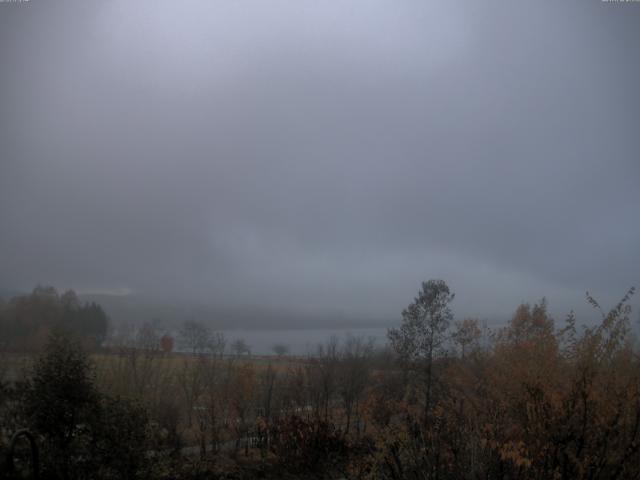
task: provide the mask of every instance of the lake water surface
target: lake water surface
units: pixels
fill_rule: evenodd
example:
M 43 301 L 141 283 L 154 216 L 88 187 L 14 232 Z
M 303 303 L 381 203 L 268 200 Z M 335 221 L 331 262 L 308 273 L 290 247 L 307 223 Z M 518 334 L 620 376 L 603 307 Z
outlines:
M 243 339 L 249 346 L 253 355 L 264 355 L 273 354 L 272 347 L 277 344 L 287 345 L 290 354 L 297 355 L 304 355 L 315 352 L 318 344 L 325 343 L 333 336 L 337 336 L 339 342 L 344 342 L 347 336 L 351 335 L 356 337 L 373 338 L 376 346 L 383 346 L 386 342 L 386 335 L 387 329 L 382 327 L 373 327 L 369 328 L 341 329 L 294 329 L 260 330 L 227 330 L 223 331 L 228 346 L 237 339 Z

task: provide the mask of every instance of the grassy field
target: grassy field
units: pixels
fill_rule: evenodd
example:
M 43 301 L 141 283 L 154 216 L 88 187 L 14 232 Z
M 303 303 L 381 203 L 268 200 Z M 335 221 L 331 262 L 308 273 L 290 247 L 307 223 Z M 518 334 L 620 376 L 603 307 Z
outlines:
M 125 349 L 118 351 L 107 351 L 90 353 L 89 360 L 93 364 L 97 389 L 109 395 L 125 397 L 141 402 L 149 409 L 153 417 L 167 415 L 167 408 L 175 412 L 174 427 L 179 433 L 185 447 L 194 449 L 198 442 L 198 424 L 196 420 L 203 405 L 210 401 L 212 393 L 217 396 L 216 400 L 233 420 L 233 410 L 228 406 L 239 399 L 239 395 L 253 395 L 258 391 L 263 373 L 270 369 L 282 378 L 284 373 L 303 364 L 303 359 L 287 357 L 267 356 L 220 356 L 212 363 L 210 357 L 175 352 L 167 353 Z M 0 353 L 0 381 L 12 383 L 28 377 L 31 368 L 38 357 L 37 353 Z M 228 443 L 236 436 L 231 428 L 226 428 L 220 440 Z M 221 386 L 204 383 L 213 381 L 206 376 L 216 369 L 214 382 L 225 383 Z M 253 423 L 254 412 L 245 421 Z
M 0 354 L 0 381 L 16 381 L 25 375 L 38 357 L 39 353 L 23 353 L 5 352 Z M 239 363 L 250 364 L 259 370 L 270 367 L 280 370 L 302 365 L 307 361 L 304 357 L 265 355 L 245 355 L 241 356 L 225 355 L 222 359 L 223 361 Z M 168 353 L 156 353 L 148 354 L 143 351 L 138 351 L 138 357 L 153 361 L 160 368 L 173 369 L 184 366 L 185 363 L 196 362 L 199 357 L 191 354 L 174 352 Z M 98 352 L 90 353 L 89 357 L 98 372 L 112 367 L 128 356 L 126 353 L 119 353 L 115 352 Z

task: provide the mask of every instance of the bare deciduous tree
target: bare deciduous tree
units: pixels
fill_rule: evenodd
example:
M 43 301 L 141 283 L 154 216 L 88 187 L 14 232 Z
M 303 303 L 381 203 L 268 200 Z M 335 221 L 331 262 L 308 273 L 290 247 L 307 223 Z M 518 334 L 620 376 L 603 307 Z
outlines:
M 289 353 L 289 348 L 287 345 L 278 343 L 280 344 L 277 344 L 273 345 L 272 350 L 278 357 L 283 357 Z
M 477 319 L 468 318 L 461 321 L 454 322 L 455 330 L 452 334 L 452 338 L 455 343 L 459 345 L 462 358 L 464 358 L 469 348 L 473 348 L 478 342 L 481 337 L 482 333 Z
M 188 351 L 195 355 L 206 351 L 211 346 L 212 334 L 211 329 L 206 325 L 196 320 L 186 320 L 183 324 L 179 332 L 179 338 L 180 346 L 183 350 Z
M 388 337 L 394 349 L 406 366 L 421 373 L 424 397 L 424 421 L 427 422 L 432 401 L 433 373 L 434 358 L 439 352 L 445 340 L 445 335 L 453 316 L 449 305 L 455 297 L 444 280 L 430 280 L 422 283 L 422 287 L 414 301 L 402 312 L 402 326 L 388 330 Z
M 239 357 L 245 355 L 251 355 L 251 349 L 244 339 L 237 339 L 232 343 L 231 348 L 234 353 Z
M 339 391 L 346 417 L 345 433 L 349 432 L 353 419 L 355 419 L 357 432 L 360 432 L 360 404 L 364 392 L 368 384 L 371 365 L 371 358 L 373 351 L 373 339 L 365 339 L 361 337 L 348 336 L 341 353 L 341 364 L 339 370 Z

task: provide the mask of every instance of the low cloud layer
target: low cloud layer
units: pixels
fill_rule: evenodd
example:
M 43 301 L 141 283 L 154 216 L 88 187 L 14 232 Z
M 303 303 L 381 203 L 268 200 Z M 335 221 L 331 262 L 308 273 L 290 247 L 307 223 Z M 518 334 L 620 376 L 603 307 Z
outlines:
M 88 291 L 128 291 L 147 296 L 194 301 L 230 308 L 262 307 L 373 320 L 396 318 L 425 278 L 444 277 L 457 293 L 456 312 L 488 317 L 507 314 L 520 302 L 547 296 L 557 313 L 581 306 L 587 288 L 610 304 L 640 280 L 640 135 L 640 65 L 637 50 L 640 38 L 640 7 L 595 1 L 541 2 L 310 1 L 228 2 L 190 1 L 40 1 L 0 4 L 0 288 L 25 290 L 41 282 Z

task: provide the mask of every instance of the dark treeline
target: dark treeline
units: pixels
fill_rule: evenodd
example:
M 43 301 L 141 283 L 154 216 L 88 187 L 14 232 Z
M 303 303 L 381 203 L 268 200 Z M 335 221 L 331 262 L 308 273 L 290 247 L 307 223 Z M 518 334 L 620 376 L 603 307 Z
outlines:
M 108 317 L 100 306 L 94 303 L 82 303 L 74 291 L 70 289 L 60 295 L 54 287 L 37 286 L 29 295 L 15 296 L 5 303 L 0 302 L 0 348 L 15 351 L 34 351 L 41 350 L 52 333 L 64 333 L 78 337 L 86 346 L 93 348 L 101 345 L 107 335 Z
M 288 357 L 283 347 L 272 360 L 253 358 L 240 348 L 229 356 L 224 336 L 195 321 L 185 322 L 177 340 L 186 353 L 176 354 L 161 346 L 161 339 L 147 323 L 132 337 L 110 347 L 109 353 L 85 354 L 81 345 L 58 335 L 50 338 L 45 350 L 18 381 L 0 383 L 0 453 L 6 452 L 10 433 L 25 427 L 35 434 L 41 449 L 41 467 L 46 479 L 101 479 L 334 478 L 357 479 L 631 479 L 640 477 L 640 358 L 629 326 L 631 289 L 611 311 L 604 310 L 589 294 L 586 299 L 602 317 L 598 324 L 579 328 L 574 314 L 557 324 L 549 315 L 545 301 L 517 306 L 508 326 L 491 332 L 473 319 L 455 320 L 452 309 L 454 296 L 444 281 L 426 281 L 412 303 L 403 311 L 400 325 L 389 330 L 389 347 L 377 350 L 366 338 L 331 339 L 306 359 Z M 28 472 L 28 461 L 20 464 Z

